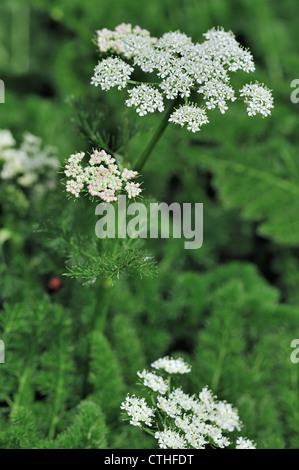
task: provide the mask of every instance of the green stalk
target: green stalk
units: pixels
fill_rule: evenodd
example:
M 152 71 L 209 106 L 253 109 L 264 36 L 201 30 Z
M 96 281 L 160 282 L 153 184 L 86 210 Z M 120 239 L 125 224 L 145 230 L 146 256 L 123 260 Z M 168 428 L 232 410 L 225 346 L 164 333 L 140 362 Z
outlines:
M 104 332 L 105 328 L 107 315 L 111 298 L 112 283 L 112 279 L 107 278 L 103 280 L 102 288 L 98 292 L 93 321 L 92 324 L 92 329 L 95 329 Z M 156 144 L 163 134 L 168 124 L 170 115 L 181 98 L 178 98 L 173 101 L 164 115 L 160 124 L 146 148 L 137 161 L 133 168 L 140 171 L 144 166 Z M 124 160 L 126 160 L 128 152 L 128 121 L 125 122 L 124 141 Z M 117 251 L 118 246 L 117 239 L 114 243 L 113 254 Z M 126 115 L 124 120 L 128 120 L 128 115 Z
M 128 163 L 129 149 L 130 128 L 129 125 L 129 112 L 128 107 L 125 107 L 124 116 L 124 123 L 123 142 L 123 167 L 126 167 Z
M 133 168 L 139 172 L 141 171 L 148 159 L 152 151 L 163 134 L 168 124 L 170 115 L 172 114 L 173 110 L 181 98 L 177 98 L 169 107 L 164 116 L 159 126 L 154 134 L 151 139 L 148 145 L 135 163 Z
M 105 329 L 107 316 L 108 311 L 111 298 L 112 284 L 112 278 L 107 278 L 103 280 L 102 286 L 98 289 L 96 304 L 94 314 L 93 330 L 97 330 L 103 333 Z
M 142 427 L 142 430 L 147 433 L 154 437 L 155 436 L 155 432 L 151 431 L 147 428 L 146 427 Z

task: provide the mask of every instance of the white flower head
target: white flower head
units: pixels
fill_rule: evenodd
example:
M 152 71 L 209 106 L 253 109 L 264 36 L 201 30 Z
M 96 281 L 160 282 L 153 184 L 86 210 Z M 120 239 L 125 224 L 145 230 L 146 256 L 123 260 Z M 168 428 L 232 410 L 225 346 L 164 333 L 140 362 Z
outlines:
M 163 378 L 159 376 L 154 373 L 144 370 L 141 372 L 137 372 L 137 374 L 142 380 L 143 384 L 147 387 L 151 389 L 155 392 L 159 392 L 162 396 L 163 395 L 167 392 L 168 388 L 168 386 L 167 381 L 163 380 Z
M 240 69 L 248 73 L 255 70 L 252 54 L 238 43 L 234 35 L 231 31 L 227 32 L 222 29 L 224 28 L 213 28 L 204 34 L 206 40 L 202 46 L 204 48 L 205 52 L 210 54 L 215 62 L 226 66 L 228 70 L 234 72 Z
M 273 97 L 271 91 L 263 84 L 256 83 L 254 84 L 246 84 L 240 91 L 240 96 L 244 97 L 244 102 L 247 106 L 246 110 L 249 116 L 253 116 L 259 113 L 264 117 L 265 117 L 271 114 L 271 109 L 274 107 L 273 102 Z
M 135 107 L 137 112 L 140 116 L 144 116 L 148 113 L 152 113 L 156 111 L 162 112 L 164 109 L 163 97 L 160 92 L 151 86 L 145 84 L 135 87 L 128 91 L 129 97 L 125 104 L 129 107 Z
M 238 411 L 230 404 L 223 401 L 219 401 L 216 406 L 215 413 L 213 419 L 218 426 L 224 430 L 231 432 L 235 429 L 240 431 L 241 427 L 241 423 L 239 418 Z
M 160 86 L 165 94 L 167 99 L 175 99 L 179 94 L 181 98 L 189 97 L 191 93 L 191 89 L 194 83 L 194 81 L 187 73 L 180 70 L 173 70 L 173 73 L 171 73 L 171 68 L 169 71 L 169 75 L 161 82 Z
M 254 443 L 250 440 L 242 437 L 239 437 L 236 442 L 236 449 L 256 449 L 256 447 Z
M 144 370 L 137 373 L 146 387 L 158 393 L 156 396 L 150 395 L 154 405 L 150 410 L 147 406 L 143 398 L 128 397 L 121 407 L 126 410 L 132 419 L 131 424 L 142 427 L 141 422 L 146 423 L 145 418 L 155 433 L 159 448 L 166 449 L 204 449 L 208 444 L 222 449 L 232 445 L 231 441 L 225 434 L 241 429 L 241 424 L 237 410 L 225 401 L 218 401 L 206 385 L 197 396 L 187 394 L 180 388 L 171 388 L 171 381 L 169 376 L 167 381 L 157 374 Z M 167 356 L 151 364 L 153 368 L 172 374 L 183 374 L 189 372 L 192 368 L 181 359 L 174 359 Z M 235 449 L 255 449 L 255 444 L 248 439 L 239 437 L 235 445 Z
M 98 63 L 94 70 L 94 75 L 91 80 L 91 84 L 96 86 L 100 86 L 104 90 L 108 90 L 113 87 L 117 86 L 119 90 L 126 87 L 128 81 L 134 69 L 131 66 L 121 59 L 117 57 L 110 57 L 103 60 Z
M 191 396 L 185 393 L 179 388 L 174 388 L 169 397 L 170 399 L 174 401 L 185 411 L 195 410 L 197 409 L 198 401 L 194 396 Z
M 129 417 L 131 417 L 130 423 L 134 426 L 141 426 L 143 423 L 151 427 L 154 415 L 154 409 L 149 407 L 146 402 L 144 398 L 140 398 L 133 396 L 128 395 L 125 400 L 121 405 L 121 409 L 125 410 Z
M 218 108 L 223 115 L 228 110 L 228 102 L 236 101 L 235 92 L 230 83 L 230 74 L 240 70 L 249 73 L 256 70 L 251 52 L 242 46 L 231 31 L 225 31 L 221 28 L 213 28 L 203 35 L 205 39 L 202 43 L 193 43 L 192 39 L 180 31 L 171 31 L 164 34 L 159 39 L 151 37 L 149 32 L 137 26 L 133 28 L 131 24 L 122 23 L 112 31 L 105 29 L 98 31 L 98 43 L 100 51 L 121 55 L 121 62 L 117 63 L 115 58 L 105 59 L 100 62 L 96 68 L 92 83 L 101 86 L 104 91 L 116 85 L 120 89 L 131 85 L 128 81 L 133 69 L 125 60 L 129 60 L 134 68 L 139 67 L 143 72 L 156 74 L 157 79 L 153 80 L 154 85 L 148 85 L 139 81 L 140 85 L 128 90 L 129 96 L 125 103 L 130 107 L 134 106 L 140 116 L 157 111 L 164 111 L 163 97 L 172 100 L 182 97 L 186 102 L 172 113 L 169 120 L 182 126 L 187 125 L 187 129 L 192 132 L 198 132 L 204 124 L 209 123 L 206 111 Z M 249 85 L 245 85 L 241 91 L 241 95 L 247 105 L 247 111 L 250 116 L 260 113 L 264 116 L 268 116 L 273 105 L 273 99 L 270 91 L 264 87 Z M 200 107 L 191 99 L 194 92 L 198 92 L 203 98 L 204 106 Z M 160 91 L 154 88 L 158 86 Z
M 107 52 L 109 51 L 121 54 L 124 53 L 124 44 L 128 36 L 142 37 L 149 38 L 154 42 L 157 40 L 154 38 L 150 38 L 150 33 L 145 29 L 140 28 L 137 24 L 134 28 L 131 24 L 122 23 L 116 27 L 114 31 L 112 31 L 106 28 L 97 31 L 97 42 L 100 52 Z
M 158 396 L 157 399 L 157 404 L 158 408 L 162 410 L 165 414 L 172 418 L 175 418 L 181 414 L 181 410 L 176 401 L 170 398 L 166 398 L 162 396 Z
M 77 198 L 80 196 L 80 192 L 85 189 L 92 197 L 98 197 L 107 203 L 119 200 L 117 196 L 120 191 L 125 191 L 130 199 L 136 197 L 141 193 L 140 183 L 132 181 L 138 174 L 138 172 L 124 168 L 121 173 L 114 158 L 103 150 L 94 150 L 90 156 L 89 160 L 89 164 L 84 167 L 80 164 L 85 156 L 85 152 L 81 152 L 71 155 L 67 161 L 64 172 L 67 178 L 72 178 L 66 182 L 66 191 L 72 194 Z
M 233 88 L 220 80 L 216 78 L 212 78 L 212 79 L 208 81 L 202 86 L 198 89 L 198 93 L 201 93 L 206 101 L 207 109 L 214 109 L 218 107 L 221 113 L 224 114 L 228 108 L 227 103 L 228 100 L 235 101 L 236 99 Z
M 57 171 L 60 164 L 55 154 L 57 149 L 47 146 L 43 148 L 41 139 L 27 132 L 23 134 L 23 139 L 19 148 L 15 148 L 16 142 L 10 131 L 6 130 L 0 130 L 0 160 L 3 164 L 0 175 L 2 179 L 9 180 L 15 180 L 20 186 L 28 188 L 30 187 L 35 188 L 40 195 L 44 194 L 47 190 L 52 189 L 56 186 Z M 42 183 L 39 182 L 42 177 Z
M 163 430 L 163 431 L 155 433 L 155 438 L 158 440 L 159 448 L 164 449 L 186 449 L 187 447 L 187 443 L 185 439 L 177 432 L 167 428 Z
M 0 151 L 5 148 L 12 147 L 14 146 L 16 142 L 12 134 L 9 130 L 0 130 Z
M 199 131 L 203 125 L 209 122 L 205 109 L 198 107 L 194 105 L 183 105 L 176 109 L 170 116 L 169 121 L 178 124 L 182 127 L 186 124 L 187 126 L 187 130 L 194 132 L 192 133 Z
M 171 374 L 185 374 L 190 372 L 191 370 L 191 366 L 184 362 L 182 358 L 174 359 L 170 357 L 166 356 L 166 357 L 158 359 L 158 360 L 151 364 L 152 367 L 159 370 L 163 370 L 168 373 Z

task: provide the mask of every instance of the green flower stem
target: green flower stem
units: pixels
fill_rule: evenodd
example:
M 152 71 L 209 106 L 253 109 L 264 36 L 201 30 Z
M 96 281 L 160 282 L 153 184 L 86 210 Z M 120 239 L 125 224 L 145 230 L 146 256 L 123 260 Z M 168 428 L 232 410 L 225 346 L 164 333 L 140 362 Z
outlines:
M 171 377 L 172 378 L 170 374 L 168 377 L 168 398 L 171 393 L 172 391 Z
M 171 104 L 165 114 L 159 126 L 153 136 L 148 145 L 135 163 L 133 168 L 139 172 L 140 172 L 144 166 L 148 159 L 152 151 L 163 134 L 169 122 L 169 118 L 173 111 L 173 110 L 178 103 L 181 98 L 176 98 Z
M 129 119 L 129 110 L 127 106 L 126 105 L 124 112 L 124 122 L 123 141 L 123 167 L 127 167 L 128 162 L 129 150 L 129 140 L 130 136 Z
M 156 410 L 157 417 L 158 417 L 163 427 L 165 423 L 164 422 L 162 414 L 159 410 L 153 394 L 149 395 L 151 396 L 151 400 L 153 405 Z M 159 430 L 159 426 L 158 424 L 158 428 Z
M 142 427 L 142 430 L 154 437 L 155 437 L 155 432 L 151 431 L 147 428 L 146 427 Z
M 142 81 L 128 80 L 127 83 L 134 85 L 140 85 L 145 84 L 154 85 L 158 85 L 161 83 L 157 82 L 148 82 Z
M 105 329 L 108 310 L 110 304 L 112 287 L 113 283 L 111 278 L 107 278 L 103 280 L 101 287 L 99 285 L 94 313 L 93 330 L 101 331 L 103 333 Z

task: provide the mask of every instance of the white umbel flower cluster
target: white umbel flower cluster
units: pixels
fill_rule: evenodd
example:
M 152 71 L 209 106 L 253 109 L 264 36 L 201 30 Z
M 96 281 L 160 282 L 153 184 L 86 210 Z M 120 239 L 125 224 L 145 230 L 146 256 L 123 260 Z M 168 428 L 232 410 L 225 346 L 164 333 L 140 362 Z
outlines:
M 155 392 L 159 392 L 162 396 L 163 395 L 167 392 L 168 388 L 168 384 L 167 383 L 163 378 L 159 376 L 154 373 L 144 370 L 141 372 L 137 372 L 137 374 L 142 380 L 143 385 L 144 385 L 149 388 Z
M 1 167 L 0 176 L 2 180 L 12 181 L 24 188 L 36 188 L 40 194 L 55 188 L 57 180 L 57 173 L 59 166 L 59 161 L 56 155 L 56 149 L 50 146 L 43 148 L 41 138 L 26 132 L 20 145 L 17 149 L 14 137 L 9 130 L 0 130 L 0 163 Z
M 206 386 L 197 396 L 184 393 L 181 388 L 171 388 L 171 379 L 178 374 L 184 374 L 191 371 L 191 367 L 180 358 L 174 359 L 167 356 L 154 362 L 151 366 L 163 374 L 168 373 L 167 381 L 156 373 L 152 373 L 145 370 L 136 373 L 142 380 L 142 384 L 148 387 L 154 407 L 148 407 L 144 398 L 140 399 L 128 396 L 121 406 L 127 413 L 131 419 L 131 424 L 144 429 L 146 424 L 152 429 L 150 433 L 156 438 L 159 448 L 166 449 L 203 449 L 208 446 L 224 448 L 233 444 L 225 434 L 241 429 L 241 423 L 236 409 L 230 404 L 224 401 L 219 401 Z M 236 442 L 235 449 L 255 449 L 254 443 L 247 438 L 239 437 Z
M 182 127 L 187 123 L 187 130 L 191 131 L 194 133 L 200 130 L 201 126 L 209 122 L 205 109 L 198 107 L 194 105 L 183 105 L 176 109 L 172 114 L 169 119 L 169 121 L 178 124 Z
M 148 86 L 142 82 L 132 89 L 128 89 L 129 97 L 126 101 L 126 106 L 133 106 L 141 117 L 156 110 L 162 112 L 164 108 L 163 99 L 184 99 L 185 103 L 180 105 L 171 115 L 168 121 L 184 126 L 191 132 L 198 132 L 204 124 L 209 122 L 206 115 L 206 110 L 219 109 L 223 115 L 228 109 L 228 102 L 236 101 L 235 91 L 230 83 L 230 74 L 239 70 L 249 73 L 254 72 L 255 68 L 252 53 L 240 45 L 231 31 L 227 32 L 220 28 L 213 28 L 203 35 L 205 39 L 202 43 L 193 43 L 192 39 L 185 34 L 179 31 L 165 33 L 161 38 L 151 37 L 149 32 L 137 26 L 122 23 L 112 31 L 105 29 L 98 31 L 98 46 L 100 51 L 121 57 L 104 58 L 96 67 L 92 83 L 106 90 L 114 86 L 121 88 L 137 84 L 129 79 L 136 67 L 147 73 L 156 73 L 156 79 Z M 260 113 L 263 117 L 268 116 L 273 105 L 273 99 L 270 91 L 263 85 L 257 84 L 244 86 L 241 91 L 241 97 L 245 97 L 247 111 L 250 116 Z M 197 93 L 202 97 L 204 107 L 198 107 Z
M 125 191 L 130 199 L 138 196 L 141 192 L 140 184 L 132 181 L 138 174 L 138 172 L 124 168 L 121 172 L 116 164 L 116 160 L 103 150 L 95 150 L 90 154 L 89 165 L 82 167 L 81 162 L 85 156 L 84 152 L 72 154 L 67 161 L 64 172 L 68 179 L 66 183 L 66 191 L 78 198 L 81 191 L 86 190 L 91 196 L 99 198 L 106 202 L 110 202 L 117 201 L 117 193 L 121 191 Z
M 184 362 L 182 358 L 174 359 L 167 356 L 163 358 L 161 358 L 151 364 L 151 367 L 158 370 L 162 370 L 168 373 L 169 374 L 185 374 L 190 372 L 191 371 L 191 367 L 185 362 Z
M 150 38 L 150 33 L 146 30 L 141 28 L 137 25 L 133 28 L 131 24 L 122 23 L 116 27 L 114 31 L 109 30 L 106 28 L 97 31 L 97 41 L 98 47 L 101 52 L 106 52 L 110 51 L 112 52 L 123 53 L 123 39 L 127 37 L 130 34 L 137 35 L 141 37 Z
M 201 46 L 202 50 L 208 55 L 213 57 L 214 62 L 226 67 L 229 71 L 234 72 L 238 70 L 242 70 L 248 73 L 254 71 L 255 67 L 252 55 L 251 53 L 240 45 L 235 38 L 234 34 L 230 31 L 226 32 L 222 29 L 213 28 L 203 35 L 207 39 Z
M 240 96 L 244 97 L 244 101 L 247 106 L 247 112 L 249 116 L 253 116 L 259 113 L 265 117 L 271 114 L 271 109 L 274 107 L 273 102 L 273 97 L 271 92 L 266 86 L 262 86 L 258 83 L 253 84 L 246 84 L 240 91 Z
M 129 99 L 125 102 L 128 107 L 136 107 L 136 111 L 140 116 L 144 116 L 148 113 L 152 113 L 157 110 L 161 112 L 165 109 L 164 108 L 163 98 L 160 92 L 153 87 L 143 84 L 128 91 Z
M 236 449 L 255 449 L 255 447 L 252 441 L 248 439 L 245 439 L 241 437 L 239 437 L 236 442 Z
M 113 87 L 117 86 L 119 90 L 125 88 L 130 77 L 134 69 L 124 61 L 117 57 L 110 57 L 105 59 L 98 63 L 94 70 L 94 75 L 90 83 L 96 86 L 100 86 L 104 90 L 108 90 Z
M 177 432 L 170 429 L 166 429 L 158 433 L 157 431 L 155 434 L 155 438 L 156 438 L 158 442 L 159 448 L 164 449 L 186 449 L 188 448 L 187 443 L 183 437 Z
M 143 423 L 151 427 L 154 415 L 154 411 L 152 408 L 148 407 L 146 403 L 144 398 L 140 398 L 133 396 L 127 396 L 125 401 L 121 405 L 121 409 L 125 410 L 129 417 L 131 417 L 130 423 L 134 426 L 139 426 Z
M 232 101 L 236 101 L 235 93 L 232 87 L 223 82 L 217 78 L 213 78 L 198 89 L 198 93 L 203 94 L 203 96 L 206 101 L 206 105 L 207 109 L 214 109 L 218 107 L 221 113 L 224 114 L 228 108 L 227 103 L 228 100 Z

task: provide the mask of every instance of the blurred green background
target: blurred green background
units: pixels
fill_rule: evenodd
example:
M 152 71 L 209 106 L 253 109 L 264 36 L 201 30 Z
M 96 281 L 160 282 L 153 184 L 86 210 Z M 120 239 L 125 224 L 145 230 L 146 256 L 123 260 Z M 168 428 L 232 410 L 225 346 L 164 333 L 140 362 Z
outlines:
M 123 98 L 120 92 L 103 93 L 89 84 L 98 56 L 93 40 L 96 29 L 113 28 L 122 22 L 140 25 L 156 36 L 177 28 L 199 43 L 208 29 L 218 25 L 233 31 L 240 43 L 252 51 L 257 69 L 252 76 L 239 75 L 237 85 L 256 79 L 273 89 L 275 107 L 270 118 L 249 118 L 241 104 L 233 104 L 225 116 L 211 112 L 210 124 L 196 135 L 170 125 L 142 173 L 147 195 L 161 201 L 204 202 L 204 244 L 200 250 L 184 250 L 180 240 L 146 242 L 158 261 L 159 273 L 155 279 L 140 279 L 138 275 L 123 277 L 114 285 L 105 338 L 100 335 L 93 338 L 92 374 L 86 391 L 89 341 L 89 319 L 94 306 L 94 288 L 87 289 L 77 280 L 65 279 L 61 290 L 53 295 L 47 291 L 47 282 L 53 276 L 63 276 L 68 252 L 51 239 L 45 240 L 33 230 L 46 219 L 53 219 L 71 238 L 94 230 L 93 208 L 86 210 L 86 201 L 76 205 L 66 199 L 62 186 L 50 197 L 20 213 L 6 194 L 2 195 L 2 222 L 11 235 L 0 239 L 3 261 L 1 271 L 1 302 L 4 309 L 1 337 L 6 338 L 8 359 L 10 350 L 14 356 L 13 364 L 1 365 L 0 408 L 5 426 L 0 436 L 1 447 L 85 447 L 137 448 L 154 445 L 119 418 L 119 404 L 127 392 L 135 391 L 136 371 L 164 354 L 180 353 L 192 363 L 194 376 L 184 382 L 192 393 L 209 384 L 218 396 L 238 406 L 246 435 L 263 448 L 299 448 L 298 366 L 290 361 L 292 339 L 299 337 L 299 221 L 298 104 L 290 102 L 291 82 L 298 77 L 299 64 L 298 5 L 294 0 L 277 1 L 273 0 L 153 0 L 141 4 L 131 0 L 99 1 L 2 0 L 0 7 L 0 77 L 6 84 L 5 104 L 0 104 L 0 129 L 9 129 L 19 142 L 25 130 L 42 138 L 44 145 L 55 146 L 61 163 L 73 152 L 90 149 L 90 143 L 77 130 L 70 98 L 80 100 L 85 109 L 96 114 L 104 111 L 106 128 L 112 130 L 121 124 L 123 108 L 119 107 Z M 100 439 L 88 442 L 76 419 L 77 405 L 91 395 L 99 408 L 95 411 L 90 403 L 83 405 L 78 413 L 97 415 Z M 142 119 L 140 134 L 134 143 L 137 151 L 160 121 L 155 115 Z M 66 346 L 58 361 L 56 344 L 58 335 Z M 70 379 L 63 382 L 57 405 L 56 382 L 64 375 Z M 57 437 L 66 428 L 69 438 Z

